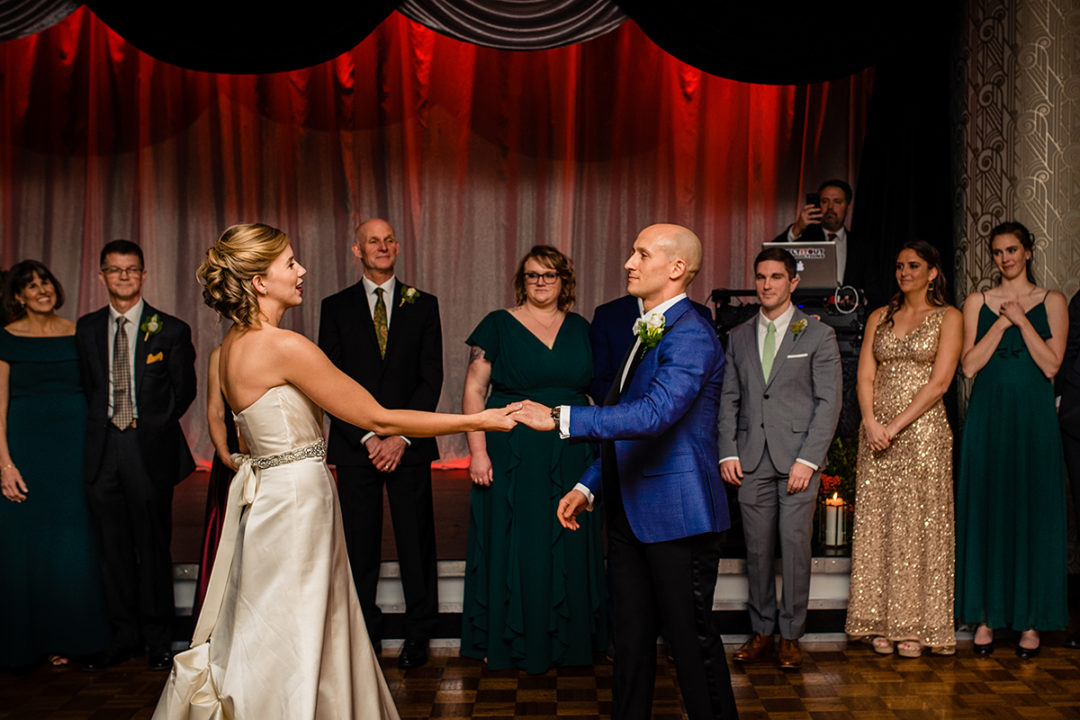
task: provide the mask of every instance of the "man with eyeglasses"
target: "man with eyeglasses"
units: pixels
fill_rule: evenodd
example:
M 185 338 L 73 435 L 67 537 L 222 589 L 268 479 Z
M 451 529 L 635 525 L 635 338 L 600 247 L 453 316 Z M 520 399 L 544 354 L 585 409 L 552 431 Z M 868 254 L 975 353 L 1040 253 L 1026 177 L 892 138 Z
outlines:
M 437 572 L 430 463 L 439 457 L 435 439 L 377 435 L 332 417 L 327 460 L 336 465 L 343 523 L 353 576 L 369 636 L 377 653 L 381 649 L 382 613 L 375 601 L 381 558 L 384 483 L 391 514 L 406 605 L 405 640 L 397 662 L 405 670 L 427 663 L 429 643 L 438 619 Z M 400 245 L 391 226 L 382 219 L 372 217 L 357 227 L 351 251 L 358 262 L 359 282 L 323 300 L 318 344 L 336 366 L 366 388 L 384 407 L 435 411 L 443 380 L 441 324 L 436 297 L 401 282 L 394 273 Z
M 101 670 L 147 651 L 149 668 L 166 671 L 171 665 L 172 620 L 174 613 L 170 547 L 173 486 L 194 472 L 194 462 L 179 422 L 196 395 L 195 353 L 188 324 L 148 305 L 140 294 L 146 274 L 141 247 L 127 240 L 113 240 L 101 250 L 99 276 L 108 293 L 109 305 L 78 319 L 76 334 L 82 383 L 88 406 L 84 469 L 89 510 L 100 546 L 103 583 L 112 639 L 109 651 L 88 661 L 86 670 Z

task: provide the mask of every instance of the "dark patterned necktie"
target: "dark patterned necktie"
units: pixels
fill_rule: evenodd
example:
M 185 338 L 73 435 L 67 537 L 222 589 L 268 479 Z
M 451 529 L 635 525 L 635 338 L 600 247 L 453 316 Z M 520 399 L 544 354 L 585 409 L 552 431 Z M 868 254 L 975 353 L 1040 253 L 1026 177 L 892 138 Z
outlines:
M 383 296 L 384 292 L 384 288 L 376 288 L 377 299 L 375 305 L 373 317 L 376 335 L 381 357 L 385 358 L 388 336 L 388 322 L 385 302 Z
M 827 240 L 830 242 L 835 242 L 839 234 L 830 232 L 827 236 Z
M 131 394 L 131 374 L 128 339 L 125 326 L 128 321 L 122 316 L 115 321 L 117 326 L 114 341 L 112 369 L 113 393 L 113 412 L 112 421 L 113 425 L 122 430 L 126 429 L 131 426 L 134 418 L 134 409 Z

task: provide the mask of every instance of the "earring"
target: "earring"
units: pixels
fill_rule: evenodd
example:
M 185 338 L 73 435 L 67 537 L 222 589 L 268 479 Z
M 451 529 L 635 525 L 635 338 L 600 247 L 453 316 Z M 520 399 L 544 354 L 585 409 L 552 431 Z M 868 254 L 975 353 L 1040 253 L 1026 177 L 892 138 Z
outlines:
M 928 288 L 928 292 L 932 292 L 934 288 L 934 281 L 931 279 L 929 282 Z

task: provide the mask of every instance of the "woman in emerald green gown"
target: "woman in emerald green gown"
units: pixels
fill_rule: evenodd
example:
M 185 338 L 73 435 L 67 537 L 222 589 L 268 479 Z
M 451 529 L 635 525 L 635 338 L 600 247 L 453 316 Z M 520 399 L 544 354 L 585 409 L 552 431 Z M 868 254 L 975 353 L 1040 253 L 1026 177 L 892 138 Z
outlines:
M 552 666 L 591 665 L 594 652 L 606 648 L 605 585 L 599 513 L 585 513 L 581 532 L 566 532 L 556 520 L 557 503 L 576 483 L 592 458 L 589 444 L 570 444 L 551 432 L 538 432 L 520 425 L 508 433 L 469 433 L 471 492 L 462 628 L 461 655 L 485 660 L 491 670 L 513 667 L 541 674 Z M 466 413 L 528 398 L 550 406 L 587 404 L 585 393 L 593 374 L 587 320 L 569 310 L 574 300 L 574 275 L 568 258 L 551 246 L 535 246 L 523 259 L 514 278 L 517 306 L 487 314 L 467 340 L 472 352 L 462 401 Z
M 974 640 L 976 653 L 984 656 L 993 651 L 993 629 L 1007 626 L 1022 632 L 1016 652 L 1023 660 L 1037 656 L 1040 645 L 1039 631 L 1062 629 L 1068 624 L 1066 577 L 1066 478 L 1052 382 L 1064 355 L 1068 321 L 1065 296 L 1036 286 L 1030 267 L 1034 240 L 1022 224 L 1012 222 L 999 225 L 991 232 L 990 249 L 1001 276 L 1000 284 L 984 293 L 972 293 L 964 303 L 965 336 L 961 364 L 964 375 L 975 378 L 961 442 L 957 511 L 957 616 L 961 621 L 978 624 Z
M 54 312 L 63 302 L 63 290 L 46 266 L 33 260 L 16 264 L 8 274 L 3 294 L 11 322 L 0 331 L 0 487 L 4 496 L 0 508 L 0 667 L 23 668 L 46 656 L 53 665 L 66 665 L 69 657 L 97 653 L 108 647 L 108 632 L 95 545 L 87 514 L 82 469 L 86 403 L 80 384 L 73 323 Z

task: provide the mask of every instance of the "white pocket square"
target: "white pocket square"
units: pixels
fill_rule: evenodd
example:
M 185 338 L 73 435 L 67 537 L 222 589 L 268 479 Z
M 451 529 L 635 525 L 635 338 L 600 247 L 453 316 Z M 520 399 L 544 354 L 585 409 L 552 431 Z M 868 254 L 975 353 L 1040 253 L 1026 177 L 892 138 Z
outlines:
M 789 359 L 794 359 L 808 357 L 808 353 L 801 353 L 799 354 L 790 354 L 786 357 Z

